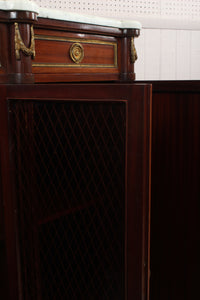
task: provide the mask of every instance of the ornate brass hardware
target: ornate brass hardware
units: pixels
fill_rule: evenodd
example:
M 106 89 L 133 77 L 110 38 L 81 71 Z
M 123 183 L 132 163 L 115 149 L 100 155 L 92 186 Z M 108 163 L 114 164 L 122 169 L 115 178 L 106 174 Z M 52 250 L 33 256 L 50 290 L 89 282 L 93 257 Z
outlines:
M 134 41 L 134 37 L 132 37 L 131 40 L 131 62 L 133 65 L 138 58 L 137 52 L 135 46 Z
M 74 43 L 70 48 L 70 58 L 71 58 L 73 62 L 78 64 L 79 63 L 83 60 L 84 56 L 84 50 L 83 46 L 79 43 Z
M 31 25 L 31 43 L 30 48 L 27 48 L 24 43 L 21 36 L 19 29 L 18 23 L 15 23 L 15 49 L 16 59 L 19 60 L 20 60 L 20 49 L 25 55 L 29 56 L 33 56 L 31 57 L 35 58 L 35 43 L 34 34 L 33 25 Z

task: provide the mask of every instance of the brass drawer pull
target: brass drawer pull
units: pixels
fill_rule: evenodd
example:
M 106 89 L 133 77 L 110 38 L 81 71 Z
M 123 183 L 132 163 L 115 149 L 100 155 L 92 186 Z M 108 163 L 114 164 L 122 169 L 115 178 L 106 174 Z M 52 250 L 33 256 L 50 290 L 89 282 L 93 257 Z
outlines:
M 83 46 L 79 43 L 74 43 L 70 48 L 70 57 L 74 63 L 79 63 L 83 60 L 84 56 L 84 50 Z

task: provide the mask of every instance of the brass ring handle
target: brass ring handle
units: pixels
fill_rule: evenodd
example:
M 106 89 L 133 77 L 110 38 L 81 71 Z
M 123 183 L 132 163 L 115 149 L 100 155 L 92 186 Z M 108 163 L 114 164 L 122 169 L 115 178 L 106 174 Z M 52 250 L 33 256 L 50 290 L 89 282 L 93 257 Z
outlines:
M 79 43 L 74 43 L 70 48 L 70 58 L 71 58 L 73 62 L 78 64 L 79 63 L 83 60 L 84 56 L 84 50 L 83 46 Z

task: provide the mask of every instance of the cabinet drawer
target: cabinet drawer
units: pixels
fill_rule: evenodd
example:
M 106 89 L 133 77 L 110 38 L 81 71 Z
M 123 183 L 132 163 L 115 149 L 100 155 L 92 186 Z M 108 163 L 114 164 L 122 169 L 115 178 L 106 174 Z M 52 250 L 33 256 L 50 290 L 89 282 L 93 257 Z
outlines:
M 32 64 L 32 69 L 37 79 L 37 74 L 57 74 L 69 76 L 80 74 L 81 75 L 95 74 L 104 75 L 106 80 L 106 75 L 119 75 L 118 52 L 118 40 L 113 37 L 108 37 L 90 36 L 82 34 L 64 33 L 61 35 L 56 34 L 57 32 L 52 31 L 47 34 L 41 33 L 37 30 L 35 35 L 36 57 Z M 79 80 L 80 76 L 76 79 Z

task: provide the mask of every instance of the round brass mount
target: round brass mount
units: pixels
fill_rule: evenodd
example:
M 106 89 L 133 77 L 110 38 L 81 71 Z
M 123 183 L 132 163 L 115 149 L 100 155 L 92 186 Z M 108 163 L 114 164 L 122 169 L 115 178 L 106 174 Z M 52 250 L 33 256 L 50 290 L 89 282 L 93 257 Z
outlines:
M 79 63 L 83 60 L 84 56 L 84 50 L 83 46 L 79 43 L 74 43 L 70 48 L 70 57 L 74 63 Z

